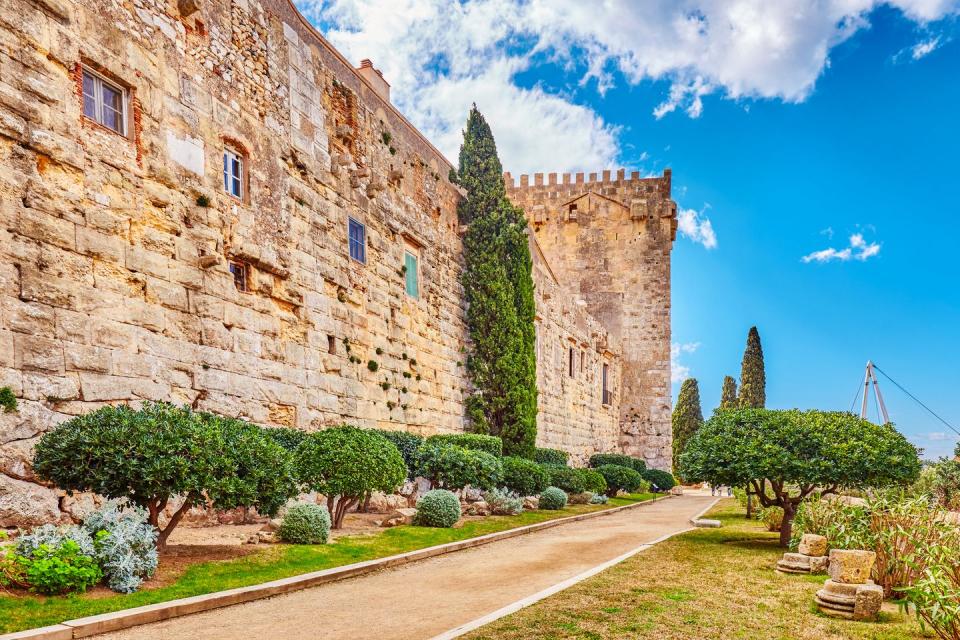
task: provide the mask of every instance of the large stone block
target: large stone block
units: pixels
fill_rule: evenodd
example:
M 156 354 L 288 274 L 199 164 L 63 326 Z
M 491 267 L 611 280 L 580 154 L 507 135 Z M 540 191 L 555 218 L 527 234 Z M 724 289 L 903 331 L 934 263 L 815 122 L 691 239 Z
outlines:
M 873 551 L 832 549 L 829 554 L 829 574 L 831 579 L 836 582 L 851 584 L 863 584 L 869 579 L 876 555 Z
M 62 522 L 63 517 L 59 508 L 59 498 L 57 492 L 33 483 L 15 479 L 0 473 L 0 528 L 19 527 L 29 527 L 52 522 Z
M 799 553 L 809 556 L 824 556 L 827 552 L 827 540 L 824 536 L 813 534 L 803 534 L 798 549 Z

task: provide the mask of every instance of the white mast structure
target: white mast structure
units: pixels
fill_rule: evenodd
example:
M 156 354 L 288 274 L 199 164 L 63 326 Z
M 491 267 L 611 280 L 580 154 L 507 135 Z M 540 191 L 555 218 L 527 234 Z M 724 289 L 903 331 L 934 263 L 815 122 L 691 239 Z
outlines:
M 885 424 L 890 422 L 889 416 L 879 386 L 872 361 L 866 362 L 866 369 L 860 417 L 866 420 L 867 416 L 868 395 L 870 390 L 870 385 L 872 381 L 877 404 L 882 415 Z

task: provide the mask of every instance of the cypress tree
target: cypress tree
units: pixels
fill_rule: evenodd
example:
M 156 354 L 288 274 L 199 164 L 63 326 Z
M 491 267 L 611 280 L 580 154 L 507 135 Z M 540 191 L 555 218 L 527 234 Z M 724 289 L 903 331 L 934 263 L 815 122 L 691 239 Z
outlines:
M 673 468 L 675 473 L 683 472 L 679 468 L 679 459 L 688 441 L 704 422 L 701 407 L 698 383 L 695 378 L 687 378 L 682 384 L 676 405 L 672 415 L 673 449 Z
M 719 407 L 721 409 L 733 409 L 737 407 L 737 384 L 735 379 L 730 376 L 725 376 L 723 382 L 721 400 Z
M 740 408 L 765 408 L 765 375 L 763 353 L 759 333 L 755 326 L 749 330 L 745 351 L 743 355 L 738 403 Z
M 490 128 L 474 104 L 470 112 L 459 156 L 458 182 L 467 192 L 458 209 L 460 220 L 467 228 L 464 238 L 465 267 L 462 278 L 467 306 L 467 321 L 471 342 L 466 365 L 474 390 L 466 402 L 467 415 L 475 432 L 496 435 L 503 439 L 504 454 L 532 458 L 535 448 L 537 403 L 533 281 L 526 220 L 522 210 L 507 200 L 501 165 Z

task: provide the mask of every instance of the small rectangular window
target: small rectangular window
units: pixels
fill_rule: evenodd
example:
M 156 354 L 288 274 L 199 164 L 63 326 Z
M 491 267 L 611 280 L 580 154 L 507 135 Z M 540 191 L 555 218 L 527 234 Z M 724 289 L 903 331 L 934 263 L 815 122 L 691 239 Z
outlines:
M 605 362 L 602 366 L 602 402 L 605 406 L 610 404 L 610 393 L 608 387 L 608 366 Z
M 238 291 L 244 292 L 248 291 L 248 283 L 247 285 L 248 273 L 247 266 L 241 262 L 230 262 L 229 267 L 230 273 L 233 275 L 234 283 Z
M 231 149 L 224 149 L 223 158 L 223 166 L 224 188 L 227 193 L 239 199 L 243 199 L 243 156 Z
M 583 373 L 585 369 L 584 362 L 585 364 L 585 353 L 582 349 L 580 352 L 580 372 Z
M 405 266 L 405 287 L 407 295 L 417 299 L 419 298 L 419 282 L 418 257 L 410 251 L 405 251 L 404 268 Z
M 573 348 L 569 346 L 568 351 L 568 373 L 569 377 L 574 377 L 575 371 L 575 353 Z
M 126 135 L 126 90 L 87 69 L 83 69 L 82 75 L 83 111 L 84 116 L 122 135 Z
M 336 354 L 336 341 L 334 335 L 327 335 L 328 343 L 328 353 L 332 354 Z
M 348 218 L 348 232 L 349 254 L 351 258 L 361 263 L 366 263 L 365 246 L 365 226 L 352 218 Z

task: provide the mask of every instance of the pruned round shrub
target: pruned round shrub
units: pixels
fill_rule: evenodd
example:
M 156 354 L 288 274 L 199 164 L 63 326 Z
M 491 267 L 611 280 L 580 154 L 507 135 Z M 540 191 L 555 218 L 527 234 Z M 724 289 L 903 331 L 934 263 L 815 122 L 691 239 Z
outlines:
M 502 459 L 503 473 L 503 485 L 509 490 L 521 496 L 530 496 L 540 494 L 550 483 L 549 473 L 540 465 L 533 461 L 523 458 L 511 456 L 507 456 Z
M 157 530 L 147 522 L 148 515 L 142 508 L 131 505 L 122 508 L 118 500 L 110 500 L 101 507 L 83 517 L 83 528 L 93 537 L 97 560 L 110 590 L 121 593 L 133 593 L 155 573 L 158 563 L 158 555 L 156 547 Z
M 404 431 L 379 429 L 371 430 L 381 435 L 395 445 L 400 452 L 408 471 L 408 478 L 413 478 L 416 470 L 416 457 L 417 451 L 424 441 L 422 436 Z
M 584 476 L 576 469 L 568 467 L 552 466 L 548 465 L 542 467 L 549 474 L 549 484 L 571 494 L 580 493 L 586 491 Z
M 300 503 L 289 508 L 281 521 L 278 531 L 279 538 L 284 541 L 295 544 L 327 544 L 331 526 L 331 519 L 327 509 L 314 503 Z
M 548 448 L 536 448 L 534 452 L 534 459 L 537 463 L 545 465 L 564 466 L 568 466 L 569 453 L 563 450 Z
M 522 512 L 523 508 L 523 499 L 513 492 L 494 488 L 484 493 L 484 500 L 490 509 L 491 514 L 496 515 L 516 515 Z
M 140 410 L 125 406 L 108 406 L 64 422 L 42 436 L 35 448 L 33 467 L 39 477 L 68 492 L 92 491 L 110 498 L 125 498 L 148 511 L 150 524 L 159 528 L 159 518 L 173 496 L 181 496 L 182 502 L 158 536 L 158 546 L 164 546 L 167 538 L 190 507 L 203 504 L 219 509 L 254 507 L 263 515 L 273 515 L 287 500 L 298 493 L 290 454 L 255 425 L 162 402 L 146 402 Z
M 538 509 L 547 510 L 558 510 L 562 509 L 566 506 L 568 499 L 566 492 L 557 487 L 549 487 L 540 493 Z
M 419 526 L 447 528 L 451 527 L 461 518 L 461 509 L 459 500 L 452 492 L 442 489 L 434 489 L 421 496 L 416 505 L 417 511 L 412 523 Z
M 598 471 L 594 469 L 576 469 L 583 482 L 584 486 L 584 490 L 596 494 L 600 494 L 605 493 L 607 486 L 604 476 Z
M 598 468 L 598 467 L 611 464 L 626 467 L 634 470 L 641 474 L 647 469 L 646 464 L 643 460 L 622 454 L 611 454 L 596 454 L 590 457 L 589 464 L 590 468 Z
M 435 444 L 459 446 L 466 449 L 483 451 L 497 457 L 503 456 L 503 443 L 500 437 L 479 434 L 459 433 L 457 434 L 439 434 L 428 437 L 425 442 L 429 444 Z
M 298 448 L 295 455 L 300 480 L 311 489 L 326 496 L 334 530 L 341 528 L 344 516 L 350 508 L 355 507 L 365 495 L 373 491 L 391 493 L 402 484 L 406 476 L 406 470 L 400 450 L 380 434 L 350 426 L 343 425 L 310 434 Z
M 677 484 L 673 475 L 666 471 L 658 469 L 647 469 L 641 473 L 641 476 L 659 491 L 668 491 L 673 488 Z
M 644 480 L 638 472 L 631 468 L 613 464 L 608 464 L 597 467 L 597 471 L 602 474 L 607 484 L 606 496 L 615 497 L 619 491 L 633 492 L 641 488 L 644 484 Z
M 440 444 L 428 438 L 417 452 L 417 474 L 430 481 L 432 487 L 453 490 L 461 489 L 467 486 L 482 489 L 491 489 L 502 483 L 503 471 L 501 459 L 483 451 L 466 449 L 458 446 Z

